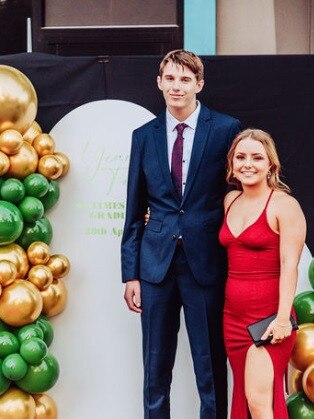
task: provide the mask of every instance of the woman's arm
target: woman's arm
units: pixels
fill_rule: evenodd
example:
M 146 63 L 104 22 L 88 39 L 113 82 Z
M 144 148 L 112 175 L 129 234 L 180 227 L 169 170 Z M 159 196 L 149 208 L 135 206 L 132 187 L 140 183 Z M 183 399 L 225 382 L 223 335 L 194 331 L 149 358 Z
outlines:
M 304 216 L 299 204 L 295 199 L 290 196 L 284 196 L 280 201 L 278 207 L 278 224 L 280 236 L 280 293 L 278 310 L 276 320 L 278 324 L 286 325 L 289 321 L 290 314 L 297 284 L 298 270 L 298 266 L 302 250 L 304 245 L 306 233 L 306 224 Z
M 280 236 L 280 272 L 279 295 L 279 301 L 276 319 L 271 323 L 263 335 L 262 339 L 266 339 L 267 336 L 272 335 L 273 337 L 271 343 L 279 343 L 285 338 L 291 335 L 292 329 L 290 321 L 290 315 L 297 285 L 298 271 L 298 266 L 302 250 L 304 245 L 306 233 L 306 225 L 305 218 L 298 202 L 290 196 L 285 194 L 278 194 L 277 199 L 274 200 L 277 223 Z

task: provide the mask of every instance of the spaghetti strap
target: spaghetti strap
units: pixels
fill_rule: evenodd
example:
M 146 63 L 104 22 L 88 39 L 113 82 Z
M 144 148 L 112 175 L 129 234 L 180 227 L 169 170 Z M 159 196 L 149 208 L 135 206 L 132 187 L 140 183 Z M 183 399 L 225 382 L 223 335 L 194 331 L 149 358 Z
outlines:
M 264 210 L 264 213 L 266 211 L 271 198 L 274 191 L 275 190 L 271 190 L 271 191 L 267 200 L 266 203 Z
M 228 207 L 225 213 L 225 215 L 226 217 L 228 213 L 230 209 L 230 208 L 235 201 L 243 194 L 243 191 L 241 191 L 231 202 Z

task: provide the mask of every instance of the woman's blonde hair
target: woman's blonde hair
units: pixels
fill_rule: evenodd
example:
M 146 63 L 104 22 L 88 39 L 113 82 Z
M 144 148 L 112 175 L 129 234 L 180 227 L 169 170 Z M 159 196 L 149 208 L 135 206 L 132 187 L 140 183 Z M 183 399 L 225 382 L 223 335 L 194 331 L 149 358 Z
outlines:
M 229 184 L 233 184 L 241 188 L 241 185 L 239 181 L 233 177 L 233 159 L 235 152 L 236 147 L 240 141 L 246 139 L 250 139 L 258 141 L 264 146 L 266 153 L 270 162 L 270 166 L 269 171 L 267 178 L 267 182 L 269 187 L 274 190 L 280 190 L 289 193 L 291 192 L 290 187 L 280 180 L 281 166 L 276 149 L 274 141 L 269 133 L 259 129 L 250 128 L 241 132 L 237 135 L 233 141 L 230 149 L 227 156 L 227 175 L 226 179 Z

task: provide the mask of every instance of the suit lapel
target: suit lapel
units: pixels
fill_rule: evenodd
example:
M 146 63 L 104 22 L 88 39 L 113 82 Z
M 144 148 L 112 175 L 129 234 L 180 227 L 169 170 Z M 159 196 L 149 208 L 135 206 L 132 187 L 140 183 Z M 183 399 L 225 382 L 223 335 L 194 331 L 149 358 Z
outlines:
M 182 201 L 182 205 L 184 203 L 188 195 L 191 188 L 205 149 L 208 139 L 211 125 L 210 121 L 211 117 L 210 110 L 202 105 L 196 128 L 193 144 L 192 152 L 190 162 L 185 189 Z
M 155 126 L 154 137 L 156 150 L 158 159 L 163 175 L 165 182 L 177 200 L 180 201 L 180 198 L 174 187 L 172 180 L 170 171 L 169 167 L 167 138 L 166 125 L 165 112 L 163 112 L 157 119 Z

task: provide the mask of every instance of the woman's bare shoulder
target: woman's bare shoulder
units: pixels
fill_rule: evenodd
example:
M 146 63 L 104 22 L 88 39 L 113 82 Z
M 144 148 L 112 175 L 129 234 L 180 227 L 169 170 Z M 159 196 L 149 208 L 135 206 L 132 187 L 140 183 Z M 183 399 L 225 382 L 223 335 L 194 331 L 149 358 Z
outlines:
M 278 215 L 285 215 L 289 217 L 293 217 L 293 216 L 302 214 L 302 210 L 300 205 L 298 201 L 294 197 L 287 193 L 283 191 L 274 191 L 272 203 L 274 209 Z
M 273 196 L 273 202 L 277 207 L 282 208 L 286 208 L 287 206 L 291 206 L 294 208 L 300 208 L 300 206 L 298 202 L 294 197 L 287 193 L 288 192 L 277 190 L 279 191 L 274 191 Z
M 226 210 L 235 198 L 242 193 L 241 191 L 237 190 L 233 190 L 229 192 L 228 192 L 225 197 L 224 200 L 224 206 L 225 210 Z

